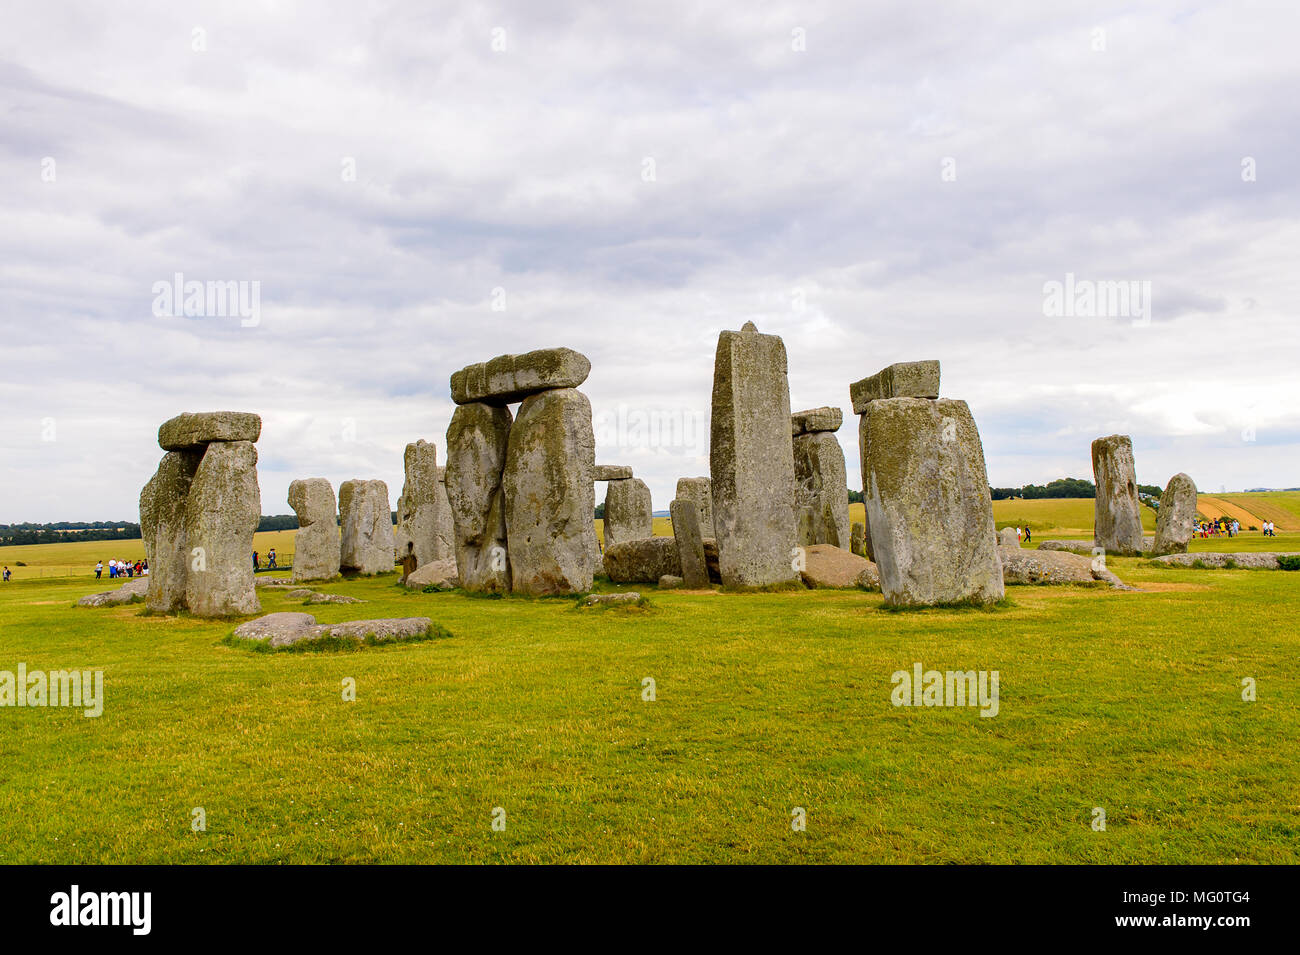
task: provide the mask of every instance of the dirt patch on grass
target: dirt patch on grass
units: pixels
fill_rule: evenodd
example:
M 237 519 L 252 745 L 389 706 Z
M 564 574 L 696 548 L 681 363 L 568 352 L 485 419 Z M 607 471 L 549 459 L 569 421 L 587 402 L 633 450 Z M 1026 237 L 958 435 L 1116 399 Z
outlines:
M 1205 584 L 1142 581 L 1139 585 L 1144 592 L 1190 592 L 1208 591 L 1215 589 Z

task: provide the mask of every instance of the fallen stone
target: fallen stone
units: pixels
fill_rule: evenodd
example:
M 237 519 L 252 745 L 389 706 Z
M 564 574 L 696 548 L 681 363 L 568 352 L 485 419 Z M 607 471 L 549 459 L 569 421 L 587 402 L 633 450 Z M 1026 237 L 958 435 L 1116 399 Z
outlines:
M 643 539 L 653 536 L 653 511 L 651 493 L 644 481 L 634 478 L 608 481 L 604 512 L 604 534 L 606 547 L 627 540 Z
M 288 590 L 296 589 L 297 584 L 288 578 L 258 576 L 255 580 L 255 588 L 283 589 Z
M 422 589 L 426 587 L 434 587 L 440 590 L 451 590 L 460 586 L 456 560 L 452 558 L 445 558 L 422 566 L 405 578 L 404 585 L 409 588 Z
M 682 587 L 684 582 L 682 577 L 673 575 L 664 575 L 660 577 L 657 585 L 661 589 L 674 589 Z
M 461 584 L 469 592 L 507 593 L 512 589 L 502 481 L 513 419 L 509 409 L 480 403 L 457 406 L 447 432 L 446 490 L 454 527 L 456 560 Z
M 391 572 L 394 568 L 394 533 L 388 488 L 383 480 L 352 479 L 343 483 L 339 490 L 339 503 L 341 530 L 340 569 L 368 576 Z
M 350 604 L 368 602 L 361 599 L 346 595 L 339 594 L 311 593 L 304 601 L 304 605 L 335 604 Z
M 604 567 L 607 575 L 614 583 L 643 582 L 655 583 L 664 575 L 682 576 L 682 569 L 675 538 L 666 537 L 654 537 L 624 542 L 607 547 L 604 556 Z
M 259 415 L 248 413 L 223 411 L 202 413 L 183 413 L 165 422 L 160 426 L 158 436 L 159 445 L 166 451 L 201 450 L 203 446 L 213 442 L 255 442 L 259 439 L 262 423 Z
M 149 585 L 149 577 L 139 577 L 130 580 L 119 588 L 105 592 L 84 596 L 77 601 L 77 606 L 86 606 L 93 607 L 112 606 L 144 601 Z
M 292 580 L 296 582 L 327 580 L 339 575 L 341 558 L 341 543 L 335 494 L 328 480 L 320 478 L 294 480 L 288 488 L 288 502 L 298 517 L 299 527 L 295 534 L 292 572 Z
M 629 479 L 633 477 L 633 469 L 629 466 L 595 465 L 593 472 L 593 481 L 599 482 Z
M 691 500 L 675 499 L 670 505 L 671 521 L 684 583 L 693 590 L 709 587 L 709 577 L 698 507 Z
M 241 624 L 234 630 L 233 635 L 238 638 L 258 641 L 270 639 L 280 635 L 304 632 L 316 623 L 315 617 L 308 613 L 296 612 L 275 612 Z
M 1112 435 L 1097 439 L 1092 444 L 1092 456 L 1096 489 L 1094 531 L 1096 541 L 1109 553 L 1130 556 L 1140 554 L 1144 545 L 1140 503 L 1136 486 L 1135 465 L 1131 438 L 1125 435 Z
M 819 589 L 852 588 L 879 589 L 879 574 L 875 564 L 847 550 L 828 544 L 816 544 L 804 548 L 803 568 L 800 573 L 803 583 L 810 588 Z
M 902 397 L 935 399 L 939 396 L 940 364 L 935 360 L 896 363 L 875 374 L 850 385 L 850 397 L 855 414 L 863 414 L 871 401 Z
M 611 594 L 588 594 L 580 599 L 577 606 L 581 608 L 602 607 L 639 606 L 643 601 L 642 595 L 637 592 L 623 592 Z
M 1213 569 L 1279 569 L 1278 557 L 1300 555 L 1296 552 L 1197 552 L 1195 553 L 1179 553 L 1154 557 L 1154 562 L 1159 564 L 1182 567 L 1194 567 L 1198 565 Z
M 428 635 L 433 621 L 424 617 L 410 617 L 351 621 L 340 623 L 309 626 L 304 629 L 282 631 L 270 637 L 270 646 L 278 648 L 288 646 L 307 640 L 317 640 L 325 638 L 347 639 L 359 642 L 371 641 L 377 643 L 385 643 L 424 638 Z
M 285 593 L 287 597 L 298 599 L 303 599 L 312 596 L 315 592 L 308 588 L 292 588 Z
M 1045 540 L 1039 544 L 1037 549 L 1045 551 L 1062 551 L 1076 554 L 1092 556 L 1098 548 L 1094 542 L 1081 541 Z
M 185 510 L 185 539 L 191 551 L 185 589 L 185 605 L 189 612 L 200 617 L 244 616 L 258 613 L 262 607 L 256 595 L 252 562 L 253 540 L 261 516 L 260 493 L 256 472 L 257 450 L 249 441 L 222 441 L 208 445 L 192 480 Z
M 1107 569 L 1103 559 L 1064 551 L 1026 549 L 1008 546 L 999 549 L 1002 564 L 1004 583 L 1010 585 L 1056 585 L 1106 583 L 1116 589 L 1133 590 Z
M 826 406 L 819 408 L 796 412 L 791 415 L 791 428 L 793 437 L 809 433 L 828 432 L 836 432 L 842 426 L 843 416 L 842 408 Z
M 583 383 L 590 373 L 590 361 L 583 355 L 569 348 L 552 348 L 538 350 L 519 355 L 502 355 L 485 362 L 468 366 L 451 375 L 451 390 L 453 401 L 459 405 L 481 402 L 498 405 L 512 403 L 548 390 L 575 388 Z

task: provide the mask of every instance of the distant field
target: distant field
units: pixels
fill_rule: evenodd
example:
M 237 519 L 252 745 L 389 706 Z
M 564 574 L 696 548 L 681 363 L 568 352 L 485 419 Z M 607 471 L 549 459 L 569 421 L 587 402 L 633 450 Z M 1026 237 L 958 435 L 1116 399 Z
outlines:
M 1055 537 L 1092 536 L 1095 502 L 1091 499 L 1060 499 L 1020 500 L 993 501 L 994 524 L 1000 529 L 1007 526 L 1030 526 L 1034 536 L 1043 539 Z M 1156 512 L 1144 506 L 1142 515 L 1144 528 L 1154 532 Z M 851 522 L 862 522 L 864 518 L 864 505 L 850 504 L 850 518 Z
M 1300 492 L 1255 492 L 1198 496 L 1198 506 L 1202 514 L 1211 518 L 1226 515 L 1239 520 L 1243 527 L 1260 526 L 1264 520 L 1272 520 L 1279 530 L 1300 530 Z

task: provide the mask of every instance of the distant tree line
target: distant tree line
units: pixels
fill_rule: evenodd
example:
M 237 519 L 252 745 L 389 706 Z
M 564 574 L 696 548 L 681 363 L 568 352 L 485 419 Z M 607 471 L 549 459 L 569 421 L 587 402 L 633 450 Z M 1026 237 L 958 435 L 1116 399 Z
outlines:
M 1085 479 L 1063 478 L 1052 481 L 1044 486 L 1029 484 L 1019 488 L 990 488 L 992 500 L 1001 500 L 1017 498 L 1025 499 L 1096 498 L 1096 489 L 1094 483 Z M 1138 484 L 1138 492 L 1158 498 L 1163 490 L 1157 486 Z
M 27 523 L 0 525 L 0 547 L 85 541 L 128 541 L 141 539 L 141 530 L 138 523 L 124 522 L 56 522 L 47 524 Z M 257 531 L 293 530 L 299 527 L 296 515 L 262 516 Z

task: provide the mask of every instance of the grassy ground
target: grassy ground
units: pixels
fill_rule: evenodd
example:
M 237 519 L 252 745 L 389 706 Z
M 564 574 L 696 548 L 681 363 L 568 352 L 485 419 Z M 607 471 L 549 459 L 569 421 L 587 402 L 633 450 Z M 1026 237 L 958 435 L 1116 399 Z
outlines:
M 70 606 L 94 581 L 31 579 L 0 587 L 0 670 L 96 667 L 105 670 L 105 712 L 96 720 L 67 709 L 0 709 L 0 862 L 578 862 L 1300 862 L 1299 573 L 1166 569 L 1112 557 L 1110 567 L 1148 592 L 1129 594 L 1089 588 L 1011 588 L 1011 605 L 995 611 L 886 612 L 878 594 L 827 591 L 746 596 L 654 591 L 649 612 L 578 612 L 571 600 L 483 599 L 457 594 L 406 594 L 391 576 L 321 588 L 366 598 L 370 604 L 312 608 L 322 623 L 369 616 L 427 615 L 453 633 L 447 640 L 334 654 L 258 654 L 220 643 L 233 624 L 142 616 L 139 605 L 95 610 Z M 895 708 L 890 675 L 919 661 L 927 668 L 1000 671 L 1000 713 L 986 720 L 973 709 Z M 261 590 L 265 611 L 298 609 L 285 595 Z M 1241 680 L 1257 680 L 1258 701 L 1242 702 Z M 190 831 L 195 807 L 206 811 L 207 832 Z M 806 809 L 807 830 L 791 831 L 793 808 Z M 1106 810 L 1106 832 L 1091 829 L 1094 806 Z M 344 679 L 356 680 L 356 702 L 341 699 Z M 506 810 L 506 831 L 491 829 L 495 807 Z M 647 676 L 656 681 L 656 700 L 641 698 Z

